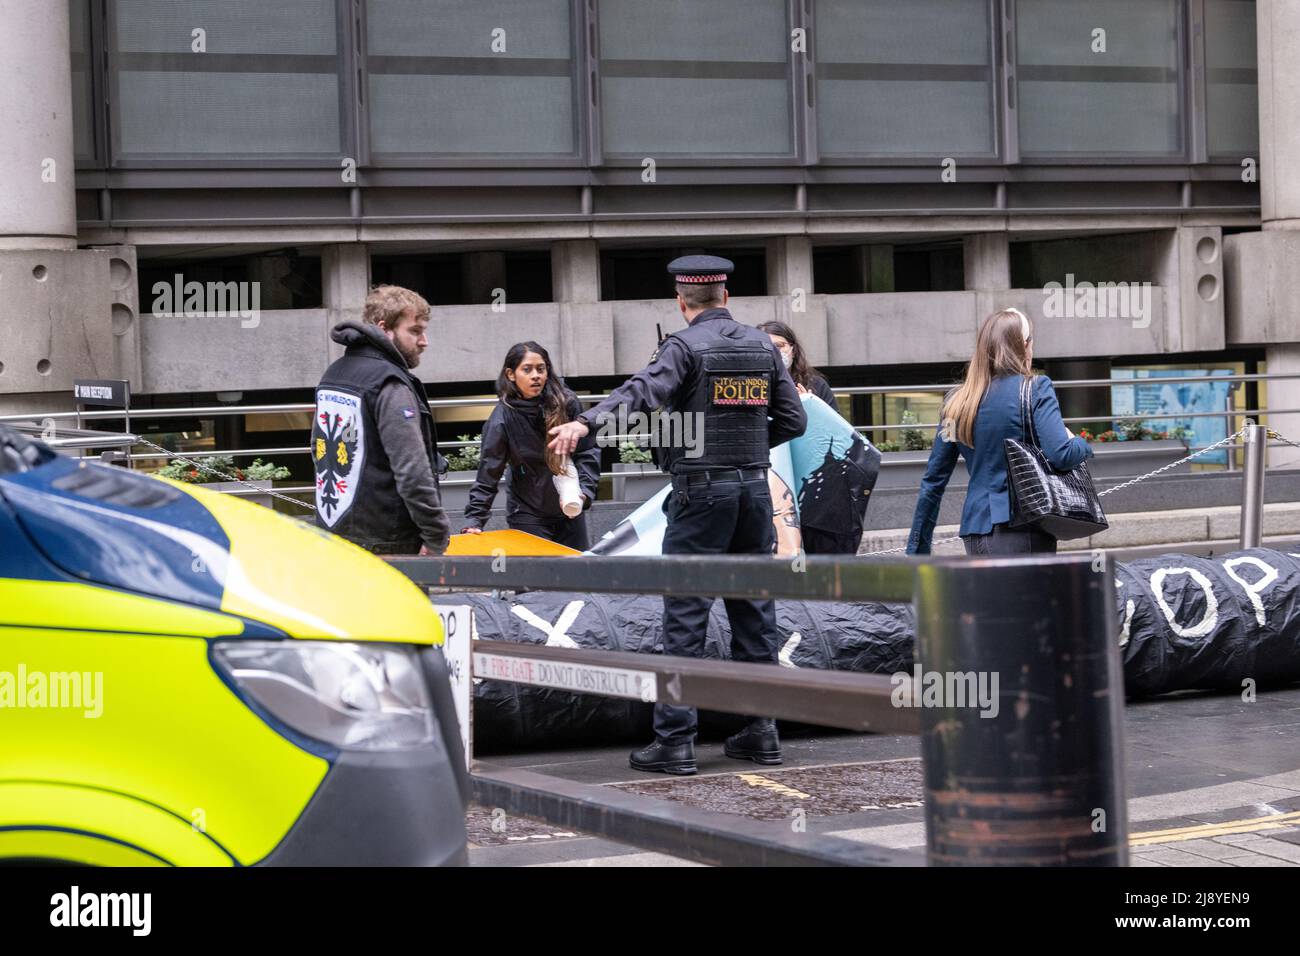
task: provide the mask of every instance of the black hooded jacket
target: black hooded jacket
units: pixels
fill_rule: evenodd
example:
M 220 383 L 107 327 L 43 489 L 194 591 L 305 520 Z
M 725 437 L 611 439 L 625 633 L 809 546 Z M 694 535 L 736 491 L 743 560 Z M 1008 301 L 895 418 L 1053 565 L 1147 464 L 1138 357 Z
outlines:
M 438 462 L 437 437 L 425 390 L 393 343 L 375 326 L 348 320 L 334 327 L 332 338 L 346 348 L 345 355 L 328 367 L 317 389 L 311 448 L 317 477 L 317 523 L 373 552 L 383 554 L 415 554 L 423 544 L 433 553 L 443 553 L 449 540 L 449 523 L 442 507 L 437 481 Z
M 466 527 L 482 528 L 489 518 L 500 480 L 508 467 L 510 472 L 507 494 L 507 519 L 517 514 L 553 519 L 564 516 L 545 456 L 547 438 L 541 397 L 534 399 L 516 398 L 502 399 L 489 417 L 482 433 L 480 467 L 465 510 Z M 571 457 L 577 471 L 585 508 L 596 499 L 600 472 L 600 450 L 592 435 L 587 435 Z M 575 419 L 582 411 L 581 402 L 571 393 L 567 393 L 569 419 Z

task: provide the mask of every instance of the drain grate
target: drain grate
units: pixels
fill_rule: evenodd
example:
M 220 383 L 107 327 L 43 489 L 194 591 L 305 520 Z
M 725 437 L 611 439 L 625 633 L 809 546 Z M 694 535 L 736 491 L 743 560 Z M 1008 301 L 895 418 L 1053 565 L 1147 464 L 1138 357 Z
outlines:
M 876 809 L 898 809 L 922 806 L 923 779 L 920 759 L 890 761 L 805 768 L 777 769 L 758 768 L 729 774 L 651 779 L 611 785 L 625 791 L 678 802 L 698 808 L 738 814 L 761 820 L 788 819 L 797 808 L 812 816 L 827 816 Z

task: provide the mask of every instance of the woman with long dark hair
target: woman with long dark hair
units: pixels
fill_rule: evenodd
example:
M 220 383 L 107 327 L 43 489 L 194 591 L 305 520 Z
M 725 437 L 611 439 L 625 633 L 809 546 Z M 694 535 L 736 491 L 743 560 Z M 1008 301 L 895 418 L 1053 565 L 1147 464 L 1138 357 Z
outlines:
M 766 332 L 785 364 L 800 394 L 809 393 L 815 395 L 832 408 L 838 410 L 835 397 L 826 378 L 808 363 L 804 352 L 791 327 L 779 321 L 768 321 L 757 326 L 761 331 Z
M 509 466 L 506 517 L 509 526 L 582 551 L 590 547 L 585 511 L 596 498 L 600 466 L 600 450 L 591 436 L 581 442 L 569 461 L 547 449 L 547 431 L 574 419 L 582 410 L 581 404 L 555 371 L 547 350 L 534 341 L 513 344 L 506 356 L 495 387 L 500 400 L 483 428 L 479 470 L 465 510 L 466 524 L 463 533 L 479 533 L 488 520 L 502 475 Z M 575 470 L 580 505 L 572 500 L 567 513 L 555 480 L 571 474 Z
M 1051 379 L 1032 373 L 1032 325 L 1022 311 L 1010 307 L 989 316 L 978 331 L 975 350 L 962 384 L 945 396 L 939 425 L 919 495 L 907 549 L 908 554 L 929 554 L 944 490 L 960 454 L 970 475 L 959 532 L 970 555 L 1056 553 L 1056 538 L 1036 528 L 1010 528 L 1012 515 L 1004 444 L 1006 437 L 1025 441 L 1026 430 L 1020 407 L 1021 381 L 1032 375 L 1029 408 L 1039 445 L 1051 465 L 1059 471 L 1069 471 L 1093 453 L 1085 439 L 1076 436 L 1065 426 Z

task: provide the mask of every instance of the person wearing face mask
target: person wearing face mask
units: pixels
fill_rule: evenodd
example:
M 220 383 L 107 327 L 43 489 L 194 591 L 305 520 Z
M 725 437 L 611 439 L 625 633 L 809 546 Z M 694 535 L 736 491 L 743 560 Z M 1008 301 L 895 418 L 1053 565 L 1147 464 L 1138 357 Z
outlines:
M 759 329 L 767 334 L 778 351 L 800 394 L 813 394 L 835 410 L 839 411 L 834 394 L 826 378 L 814 368 L 809 365 L 793 330 L 787 324 L 777 321 L 769 321 L 758 325 Z
M 516 343 L 507 353 L 496 386 L 499 402 L 482 430 L 480 467 L 465 510 L 466 525 L 462 533 L 480 533 L 488 520 L 502 475 L 509 469 L 506 516 L 508 526 L 585 552 L 590 546 L 585 513 L 596 497 L 600 473 L 600 449 L 590 436 L 579 443 L 571 457 L 579 498 L 566 513 L 555 478 L 571 473 L 566 460 L 546 448 L 548 430 L 576 418 L 582 411 L 581 403 L 554 370 L 548 351 L 534 341 Z
M 382 285 L 371 290 L 365 302 L 362 321 L 342 321 L 332 331 L 332 339 L 345 347 L 345 354 L 329 366 L 318 385 L 310 448 L 316 475 L 316 524 L 376 554 L 443 554 L 449 542 L 449 523 L 441 502 L 437 476 L 443 469 L 437 449 L 437 435 L 424 386 L 414 372 L 426 347 L 430 308 L 425 298 L 406 288 Z
M 677 305 L 688 327 L 667 336 L 645 367 L 598 405 L 566 424 L 551 429 L 553 452 L 571 454 L 593 426 L 627 413 L 663 410 L 680 419 L 690 415 L 699 425 L 688 433 L 702 436 L 702 443 L 658 448 L 660 466 L 672 476 L 671 492 L 665 500 L 667 523 L 662 554 L 772 554 L 775 535 L 769 486 L 770 448 L 803 434 L 808 421 L 794 384 L 766 334 L 736 321 L 727 309 L 726 281 L 735 264 L 720 257 L 698 255 L 678 258 L 667 266 L 675 281 Z M 632 769 L 687 775 L 697 773 L 694 745 L 697 729 L 696 708 L 660 703 L 654 708 L 654 743 L 629 755 Z M 731 659 L 777 665 L 779 644 L 774 601 L 725 600 L 731 626 Z M 668 655 L 703 657 L 713 598 L 664 595 L 663 650 Z M 758 716 L 723 744 L 726 756 L 768 765 L 782 762 L 776 721 Z
M 968 555 L 1056 553 L 1057 540 L 1038 528 L 1012 528 L 1009 524 L 1012 515 L 1004 439 L 1026 440 L 1027 431 L 1021 408 L 1020 394 L 1023 378 L 1032 376 L 1028 409 L 1040 448 L 1054 469 L 1068 472 L 1094 453 L 1085 439 L 1076 436 L 1065 426 L 1051 379 L 1032 375 L 1032 325 L 1023 312 L 1012 307 L 989 315 L 978 331 L 974 353 L 962 384 L 945 397 L 936 435 L 922 483 L 907 547 L 907 554 L 929 554 L 943 494 L 960 454 L 970 475 L 959 531 Z

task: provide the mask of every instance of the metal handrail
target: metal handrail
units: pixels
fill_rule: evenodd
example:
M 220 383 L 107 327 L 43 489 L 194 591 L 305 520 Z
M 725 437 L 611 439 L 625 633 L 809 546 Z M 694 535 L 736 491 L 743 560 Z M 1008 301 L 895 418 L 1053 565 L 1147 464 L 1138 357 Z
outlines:
M 214 418 L 235 415 L 311 413 L 316 406 L 309 403 L 289 403 L 276 405 L 226 405 L 152 409 L 130 409 L 131 419 Z M 1118 422 L 1192 419 L 1206 417 L 1231 419 L 1238 416 L 1300 413 L 1300 409 L 1233 409 L 1228 411 L 1154 414 L 1070 416 L 1062 419 L 1067 425 L 1100 421 Z M 71 419 L 86 421 L 120 419 L 126 417 L 122 410 L 105 409 L 80 411 L 0 415 L 0 424 Z M 896 394 L 906 392 L 948 392 L 953 384 L 922 384 L 918 385 L 857 386 L 832 388 L 835 395 Z M 1300 373 L 1252 373 L 1236 375 L 1180 377 L 1176 381 L 1181 384 L 1204 382 L 1236 383 L 1300 379 Z M 184 453 L 189 457 L 246 457 L 308 453 L 309 449 L 304 446 L 267 449 L 194 451 Z M 1117 387 L 1162 381 L 1161 379 L 1091 379 L 1054 381 L 1055 389 Z M 860 433 L 937 429 L 938 423 L 875 423 L 852 426 Z M 432 410 L 494 405 L 499 400 L 492 395 L 479 398 L 433 399 L 427 403 Z M 439 441 L 439 448 L 478 447 L 480 441 Z M 169 456 L 159 453 L 129 454 L 130 461 L 164 460 Z M 596 404 L 608 397 L 606 393 L 577 395 L 578 400 L 587 405 Z M 618 435 L 617 440 L 633 440 L 635 435 Z M 613 473 L 603 473 L 601 477 L 614 477 Z

